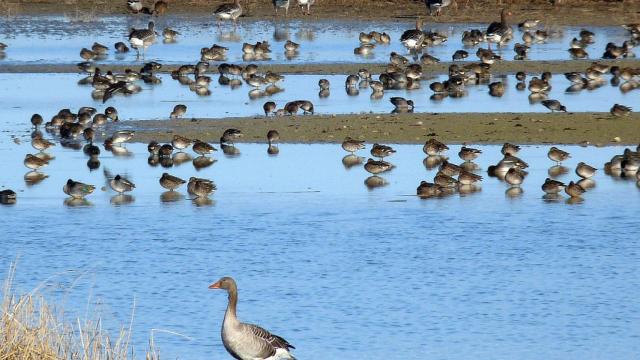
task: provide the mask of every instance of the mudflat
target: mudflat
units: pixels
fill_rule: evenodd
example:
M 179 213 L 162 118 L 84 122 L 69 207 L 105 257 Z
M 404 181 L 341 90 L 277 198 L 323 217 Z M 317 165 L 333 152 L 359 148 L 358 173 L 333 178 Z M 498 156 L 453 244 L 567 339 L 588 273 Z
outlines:
M 616 1 L 618 2 L 589 0 L 558 0 L 554 2 L 543 0 L 513 0 L 506 2 L 491 0 L 457 0 L 437 17 L 430 17 L 424 1 L 402 0 L 320 0 L 312 8 L 311 15 L 305 17 L 293 2 L 289 12 L 289 18 L 333 19 L 337 18 L 348 19 L 381 19 L 414 17 L 419 16 L 428 17 L 428 22 L 476 22 L 487 23 L 498 20 L 500 8 L 506 7 L 514 14 L 513 22 L 536 18 L 544 20 L 546 25 L 616 25 L 631 22 L 637 22 L 637 15 L 640 10 L 640 2 L 633 0 Z M 98 0 L 74 0 L 70 1 L 52 0 L 3 0 L 0 4 L 0 14 L 7 15 L 64 13 L 81 13 L 97 16 L 105 14 L 127 14 L 126 1 Z M 211 1 L 199 0 L 167 0 L 169 7 L 169 13 L 201 13 L 212 12 L 220 4 L 232 1 L 226 0 Z M 274 11 L 270 1 L 243 0 L 242 4 L 244 11 L 243 18 L 252 18 L 269 19 L 274 17 Z M 145 1 L 145 6 L 152 6 L 154 1 Z
M 608 113 L 438 113 L 406 113 L 400 114 L 299 115 L 295 116 L 242 118 L 161 120 L 143 120 L 114 123 L 106 133 L 112 130 L 131 129 L 136 131 L 135 142 L 168 141 L 176 134 L 205 141 L 216 142 L 227 128 L 239 128 L 245 135 L 239 142 L 265 142 L 267 130 L 276 129 L 280 133 L 281 141 L 287 143 L 338 143 L 348 136 L 370 142 L 405 143 L 422 143 L 433 136 L 442 141 L 458 143 L 494 143 L 513 142 L 521 144 L 546 143 L 563 144 L 583 144 L 604 145 L 613 143 L 636 144 L 640 141 L 640 114 L 633 113 L 626 117 L 614 117 Z

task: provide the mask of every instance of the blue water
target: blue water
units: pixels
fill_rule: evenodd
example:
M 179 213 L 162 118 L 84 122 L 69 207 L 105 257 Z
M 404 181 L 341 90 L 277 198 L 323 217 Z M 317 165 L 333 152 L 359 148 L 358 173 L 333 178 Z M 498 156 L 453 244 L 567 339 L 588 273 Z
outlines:
M 341 160 L 345 154 L 338 145 L 282 144 L 278 156 L 267 156 L 265 144 L 239 144 L 241 156 L 232 157 L 216 154 L 217 163 L 197 172 L 189 162 L 168 169 L 147 166 L 146 145 L 128 145 L 133 157 L 116 157 L 103 150 L 100 169 L 89 173 L 83 152 L 57 147 L 51 153 L 57 158 L 43 171 L 50 177 L 33 186 L 25 185 L 22 155 L 33 151 L 29 145 L 3 141 L 0 146 L 3 169 L 0 188 L 11 187 L 18 193 L 18 204 L 0 207 L 0 278 L 4 277 L 11 261 L 18 261 L 15 285 L 22 293 L 42 284 L 45 295 L 84 316 L 86 308 L 100 310 L 107 326 L 127 325 L 135 303 L 134 344 L 139 353 L 145 348 L 152 329 L 163 358 L 199 359 L 228 358 L 218 336 L 227 299 L 224 293 L 206 287 L 226 274 L 238 280 L 240 294 L 239 313 L 241 320 L 258 323 L 296 345 L 295 356 L 304 359 L 427 359 L 634 359 L 640 351 L 640 306 L 639 239 L 635 234 L 640 191 L 634 181 L 609 177 L 600 170 L 595 178 L 597 186 L 585 194 L 583 202 L 543 201 L 540 187 L 553 163 L 545 157 L 548 146 L 525 146 L 520 156 L 531 165 L 520 197 L 507 197 L 507 185 L 486 175 L 480 192 L 423 201 L 413 195 L 420 180 L 432 180 L 437 170 L 426 170 L 422 163 L 424 156 L 419 145 L 395 145 L 398 152 L 389 159 L 397 168 L 383 175 L 389 185 L 370 190 L 363 184 L 368 175 L 360 165 L 346 170 Z M 157 179 L 164 170 L 184 178 L 195 176 L 213 179 L 219 187 L 210 205 L 198 206 L 189 200 L 163 203 Z M 574 156 L 564 164 L 570 171 L 559 180 L 576 180 L 573 169 L 580 160 L 600 168 L 612 155 L 622 152 L 623 147 L 587 148 L 564 146 Z M 137 184 L 132 204 L 112 205 L 113 192 L 99 190 L 105 184 L 104 171 L 126 175 Z M 66 207 L 61 187 L 69 177 L 99 186 L 95 194 L 89 196 L 90 207 Z M 497 146 L 481 146 L 480 173 L 501 157 Z M 458 144 L 448 152 L 452 162 L 457 162 Z M 178 332 L 187 338 L 162 331 Z
M 269 63 L 312 63 L 345 62 L 349 63 L 386 62 L 390 52 L 408 53 L 398 39 L 405 30 L 414 28 L 413 19 L 374 22 L 333 20 L 329 21 L 303 21 L 277 22 L 258 20 L 242 20 L 237 29 L 227 25 L 219 29 L 215 25 L 212 16 L 172 15 L 155 19 L 158 32 L 168 26 L 182 34 L 176 43 L 164 44 L 160 35 L 157 43 L 149 48 L 145 59 L 169 64 L 196 62 L 200 57 L 200 49 L 216 43 L 229 48 L 228 62 L 242 62 L 242 43 L 269 40 L 273 52 Z M 38 63 L 66 63 L 82 61 L 79 54 L 81 48 L 91 46 L 95 40 L 111 48 L 109 56 L 101 63 L 136 63 L 135 51 L 122 55 L 116 55 L 112 45 L 119 41 L 127 42 L 130 27 L 146 28 L 149 16 L 118 16 L 96 17 L 87 21 L 78 21 L 71 10 L 67 16 L 16 16 L 0 22 L 0 41 L 9 45 L 2 63 L 13 64 Z M 533 44 L 528 59 L 533 60 L 570 60 L 568 50 L 570 40 L 578 35 L 582 27 L 552 27 L 556 36 L 551 38 L 545 43 Z M 445 44 L 428 48 L 428 52 L 444 61 L 450 61 L 453 53 L 463 47 L 461 40 L 462 32 L 473 28 L 485 30 L 488 24 L 454 24 L 426 23 L 424 30 L 437 31 L 450 37 Z M 619 44 L 629 39 L 628 32 L 620 26 L 589 27 L 596 35 L 595 43 L 587 48 L 590 58 L 597 59 L 601 57 L 608 42 Z M 373 53 L 365 57 L 354 54 L 353 50 L 360 44 L 358 38 L 360 32 L 369 32 L 374 30 L 390 34 L 392 41 L 390 45 L 377 46 Z M 522 33 L 514 26 L 514 39 L 499 51 L 505 60 L 514 60 L 513 44 L 522 41 Z M 283 46 L 287 38 L 301 44 L 299 55 L 292 59 L 286 59 Z M 475 54 L 477 47 L 466 48 L 471 53 L 467 61 L 477 61 Z
M 174 106 L 179 103 L 187 105 L 186 118 L 214 118 L 264 116 L 262 105 L 267 101 L 275 101 L 280 109 L 288 102 L 300 99 L 308 99 L 314 103 L 317 114 L 371 113 L 390 113 L 394 108 L 388 99 L 397 95 L 415 101 L 415 112 L 433 113 L 448 112 L 548 112 L 549 110 L 539 103 L 529 101 L 529 90 L 520 91 L 516 89 L 517 82 L 513 76 L 495 76 L 492 81 L 504 81 L 507 89 L 502 97 L 490 96 L 487 85 L 467 85 L 467 96 L 459 98 L 447 97 L 439 101 L 430 99 L 433 92 L 428 88 L 431 82 L 445 80 L 442 76 L 425 78 L 421 83 L 421 88 L 414 90 L 386 90 L 382 99 L 371 99 L 371 88 L 360 89 L 358 96 L 348 96 L 344 88 L 345 75 L 288 75 L 278 85 L 285 91 L 269 96 L 250 100 L 248 93 L 253 88 L 245 84 L 235 89 L 217 84 L 218 75 L 212 75 L 214 80 L 210 86 L 211 96 L 200 96 L 166 75 L 161 75 L 162 83 L 154 86 L 141 83 L 142 91 L 130 96 L 115 96 L 105 104 L 91 97 L 92 87 L 76 85 L 83 76 L 76 74 L 0 74 L 0 104 L 4 105 L 2 112 L 4 119 L 3 130 L 15 132 L 24 130 L 34 112 L 42 114 L 47 121 L 64 106 L 75 111 L 82 106 L 93 106 L 102 111 L 106 106 L 115 106 L 119 111 L 120 119 L 167 119 Z M 562 74 L 555 74 L 551 81 L 552 88 L 548 98 L 560 100 L 570 112 L 608 112 L 614 103 L 632 106 L 640 101 L 640 93 L 637 89 L 623 94 L 619 88 L 610 85 L 607 77 L 600 88 L 575 92 L 565 92 L 570 83 Z M 320 78 L 329 79 L 332 85 L 329 97 L 320 98 L 317 83 Z

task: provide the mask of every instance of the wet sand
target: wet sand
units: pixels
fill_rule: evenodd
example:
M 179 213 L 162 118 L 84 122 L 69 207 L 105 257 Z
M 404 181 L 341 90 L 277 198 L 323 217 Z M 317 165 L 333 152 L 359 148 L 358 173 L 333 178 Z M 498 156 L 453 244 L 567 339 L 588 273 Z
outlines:
M 290 6 L 289 18 L 336 19 L 382 19 L 424 16 L 428 18 L 427 22 L 490 22 L 498 20 L 500 7 L 495 0 L 457 0 L 458 8 L 453 5 L 445 9 L 440 17 L 429 17 L 424 1 L 390 0 L 322 0 L 312 7 L 312 16 L 303 16 L 295 3 Z M 514 14 L 512 22 L 516 23 L 525 19 L 534 18 L 542 19 L 546 25 L 614 25 L 638 21 L 636 15 L 640 10 L 640 2 L 631 0 L 619 2 L 575 0 L 564 0 L 561 5 L 554 6 L 547 1 L 512 0 L 505 4 Z M 91 0 L 77 1 L 70 5 L 68 1 L 52 0 L 5 0 L 0 6 L 0 14 L 4 15 L 65 13 L 69 16 L 83 18 L 105 14 L 127 14 L 126 2 L 120 1 L 116 7 L 111 0 Z M 211 13 L 220 4 L 229 0 L 206 1 L 202 0 L 185 1 L 178 0 L 168 0 L 170 13 Z M 267 19 L 275 17 L 271 2 L 243 2 L 244 13 L 243 18 L 256 18 Z M 154 1 L 146 1 L 144 5 L 151 5 Z
M 640 58 L 630 59 L 604 60 L 600 59 L 587 60 L 527 61 L 501 61 L 491 66 L 492 74 L 512 74 L 519 71 L 524 71 L 528 73 L 540 73 L 547 71 L 554 73 L 560 73 L 576 71 L 580 72 L 586 70 L 595 60 L 602 64 L 615 65 L 621 67 L 640 67 Z M 332 63 L 319 64 L 259 64 L 261 71 L 271 71 L 284 74 L 315 74 L 320 75 L 343 74 L 356 74 L 360 68 L 366 68 L 374 74 L 379 74 L 385 70 L 386 64 L 333 63 Z M 0 73 L 78 73 L 80 69 L 74 64 L 0 64 Z M 434 65 L 422 66 L 427 75 L 446 74 L 452 62 L 442 62 Z M 140 67 L 143 63 L 135 64 L 111 65 L 96 65 L 104 71 L 122 72 L 126 69 Z M 168 73 L 177 69 L 178 65 L 165 65 L 158 73 Z M 472 62 L 455 62 L 459 65 L 467 64 Z M 215 68 L 212 72 L 216 73 Z
M 640 140 L 640 114 L 636 113 L 624 118 L 616 118 L 607 113 L 557 113 L 551 114 L 517 113 L 484 114 L 480 113 L 446 114 L 365 114 L 329 116 L 307 115 L 277 117 L 208 119 L 160 120 L 127 121 L 113 124 L 106 132 L 123 129 L 137 130 L 134 140 L 138 142 L 167 141 L 175 134 L 212 142 L 217 142 L 223 131 L 229 128 L 240 128 L 246 136 L 239 142 L 264 142 L 268 130 L 275 129 L 279 131 L 283 143 L 339 143 L 347 136 L 373 142 L 398 143 L 422 143 L 427 139 L 434 136 L 445 142 L 492 143 L 512 142 L 522 144 L 544 143 L 565 144 L 586 144 L 603 145 L 618 142 L 614 140 L 617 136 L 621 144 L 638 144 Z

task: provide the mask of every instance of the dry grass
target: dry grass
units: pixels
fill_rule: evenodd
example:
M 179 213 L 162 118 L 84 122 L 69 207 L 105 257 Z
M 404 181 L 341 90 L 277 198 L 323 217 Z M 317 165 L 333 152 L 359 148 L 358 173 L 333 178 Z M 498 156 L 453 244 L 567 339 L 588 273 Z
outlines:
M 18 295 L 13 288 L 12 281 L 15 269 L 13 265 L 3 287 L 2 302 L 0 306 L 0 360 L 102 360 L 122 360 L 134 358 L 133 347 L 130 341 L 131 337 L 131 328 L 122 328 L 116 337 L 111 337 L 102 327 L 102 323 L 99 317 L 89 320 L 78 320 L 70 321 L 65 318 L 63 310 L 47 302 L 37 289 L 28 294 Z M 146 354 L 146 360 L 158 360 L 159 356 L 155 350 L 151 339 L 150 348 Z

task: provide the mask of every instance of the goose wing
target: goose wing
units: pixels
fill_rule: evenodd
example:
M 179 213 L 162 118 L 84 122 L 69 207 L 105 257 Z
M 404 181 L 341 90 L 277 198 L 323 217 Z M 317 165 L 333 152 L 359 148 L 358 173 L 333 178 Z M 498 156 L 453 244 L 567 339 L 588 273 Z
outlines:
M 260 355 L 266 355 L 265 358 L 271 356 L 275 353 L 277 349 L 282 349 L 287 350 L 296 348 L 283 338 L 279 336 L 273 334 L 261 327 L 256 325 L 250 324 L 243 324 L 243 328 L 252 338 L 255 343 L 261 345 L 259 346 L 263 349 Z
M 235 4 L 226 3 L 228 4 L 223 4 L 218 7 L 214 12 L 215 15 L 219 14 L 230 13 L 236 10 L 236 8 Z

